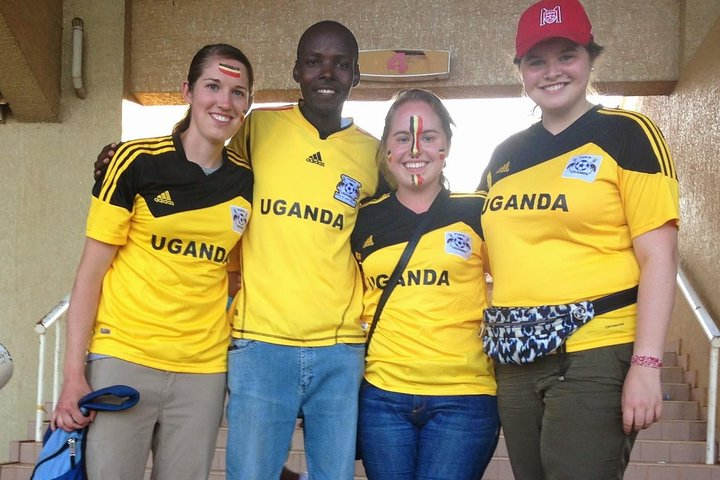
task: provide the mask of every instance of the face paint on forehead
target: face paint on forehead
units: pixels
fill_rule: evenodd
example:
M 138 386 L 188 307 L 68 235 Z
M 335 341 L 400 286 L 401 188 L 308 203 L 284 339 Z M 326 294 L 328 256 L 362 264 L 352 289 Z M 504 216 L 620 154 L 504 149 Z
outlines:
M 419 155 L 419 143 L 420 137 L 422 133 L 423 125 L 422 117 L 416 115 L 410 116 L 410 133 L 412 137 L 411 152 L 410 150 L 411 156 L 415 156 Z
M 220 63 L 218 68 L 220 72 L 231 77 L 236 78 L 241 77 L 242 72 L 240 68 L 231 65 Z

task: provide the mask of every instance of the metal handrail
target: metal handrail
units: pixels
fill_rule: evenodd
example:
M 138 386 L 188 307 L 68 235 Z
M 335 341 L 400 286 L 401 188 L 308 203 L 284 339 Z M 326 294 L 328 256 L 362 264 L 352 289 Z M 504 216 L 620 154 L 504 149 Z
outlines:
M 35 431 L 34 440 L 38 442 L 42 441 L 43 432 L 44 398 L 45 350 L 45 335 L 50 327 L 67 311 L 70 301 L 70 295 L 67 295 L 40 320 L 34 325 L 33 330 L 39 335 L 38 374 L 35 423 Z M 57 402 L 60 382 L 59 378 L 60 350 L 61 330 L 60 323 L 57 323 L 55 331 L 54 366 L 53 369 L 53 409 Z
M 705 464 L 715 464 L 715 445 L 717 410 L 718 365 L 720 357 L 720 331 L 687 278 L 682 268 L 678 268 L 677 283 L 681 291 L 684 295 L 702 329 L 709 341 L 711 347 L 709 369 L 707 411 L 706 456 Z

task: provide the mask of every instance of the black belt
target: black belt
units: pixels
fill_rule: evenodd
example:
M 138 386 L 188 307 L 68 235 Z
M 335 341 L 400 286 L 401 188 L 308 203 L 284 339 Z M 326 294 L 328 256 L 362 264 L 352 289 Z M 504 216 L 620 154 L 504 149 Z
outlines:
M 638 286 L 634 286 L 634 287 L 621 291 L 613 293 L 592 301 L 594 309 L 594 315 L 598 316 L 635 303 L 637 302 Z

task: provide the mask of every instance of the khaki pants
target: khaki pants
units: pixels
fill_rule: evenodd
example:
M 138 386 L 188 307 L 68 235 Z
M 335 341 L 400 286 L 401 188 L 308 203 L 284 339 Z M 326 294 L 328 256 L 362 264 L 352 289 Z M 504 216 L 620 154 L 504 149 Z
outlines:
M 550 355 L 524 366 L 496 365 L 499 412 L 511 463 L 515 478 L 525 480 L 599 480 L 622 479 L 636 435 L 625 435 L 622 428 L 621 392 L 628 369 L 633 344 L 624 344 L 578 352 Z
M 201 480 L 207 478 L 214 454 L 218 429 L 222 418 L 225 394 L 226 374 L 183 374 L 154 369 L 114 358 L 105 357 L 88 362 L 88 379 L 92 388 L 96 389 L 115 384 L 126 384 L 140 391 L 140 401 L 133 408 L 119 412 L 99 412 L 89 429 L 86 450 L 87 473 L 90 480 L 143 480 L 149 453 L 153 452 L 152 480 Z

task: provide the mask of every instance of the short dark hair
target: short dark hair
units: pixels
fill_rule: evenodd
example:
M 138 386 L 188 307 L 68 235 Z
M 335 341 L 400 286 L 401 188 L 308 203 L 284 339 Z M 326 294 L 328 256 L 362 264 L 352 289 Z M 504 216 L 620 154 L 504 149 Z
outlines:
M 323 20 L 312 25 L 306 29 L 299 39 L 296 54 L 296 60 L 300 57 L 302 48 L 310 36 L 316 34 L 316 32 L 328 29 L 334 29 L 346 36 L 348 41 L 350 42 L 354 57 L 357 61 L 359 54 L 359 48 L 358 43 L 352 31 L 344 25 L 338 22 L 331 20 Z

